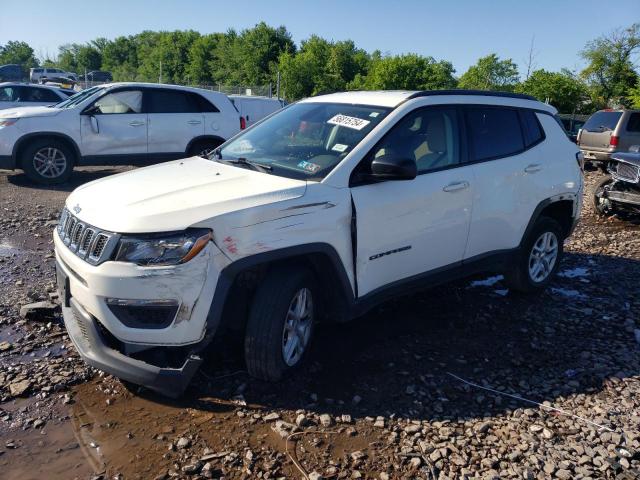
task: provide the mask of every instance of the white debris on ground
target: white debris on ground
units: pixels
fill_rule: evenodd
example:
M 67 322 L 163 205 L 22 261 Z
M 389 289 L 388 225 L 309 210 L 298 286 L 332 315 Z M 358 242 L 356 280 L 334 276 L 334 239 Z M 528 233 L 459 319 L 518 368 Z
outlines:
M 487 278 L 483 280 L 476 280 L 471 282 L 469 286 L 472 287 L 490 287 L 494 285 L 504 279 L 503 275 L 495 275 L 497 276 L 492 276 Z

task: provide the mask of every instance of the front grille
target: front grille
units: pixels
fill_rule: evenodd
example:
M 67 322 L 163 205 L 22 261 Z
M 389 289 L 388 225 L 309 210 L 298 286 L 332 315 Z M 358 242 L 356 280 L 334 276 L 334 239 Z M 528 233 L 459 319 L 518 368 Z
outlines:
M 91 264 L 96 265 L 110 259 L 117 244 L 119 239 L 119 235 L 112 232 L 101 230 L 81 221 L 65 208 L 62 213 L 60 219 L 57 229 L 60 237 L 64 244 L 76 255 Z
M 630 182 L 634 183 L 638 183 L 640 176 L 640 168 L 637 166 L 622 162 L 618 162 L 616 169 L 616 175 L 619 179 Z

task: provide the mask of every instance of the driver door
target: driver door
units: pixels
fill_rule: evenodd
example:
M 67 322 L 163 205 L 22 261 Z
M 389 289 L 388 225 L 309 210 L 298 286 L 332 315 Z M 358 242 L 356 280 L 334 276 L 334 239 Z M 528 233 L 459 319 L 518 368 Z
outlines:
M 415 160 L 418 167 L 418 174 L 415 179 L 406 181 L 358 182 L 357 175 L 353 175 L 351 192 L 356 211 L 357 233 L 357 250 L 356 273 L 359 297 L 380 288 L 439 268 L 458 264 L 462 261 L 469 232 L 472 201 L 473 175 L 472 166 L 462 163 L 458 116 L 456 108 L 427 107 L 415 110 L 402 119 L 392 128 L 358 167 L 357 171 L 366 172 L 372 160 L 379 155 L 395 155 Z
M 146 159 L 147 151 L 147 114 L 142 112 L 142 101 L 143 91 L 139 89 L 122 89 L 124 90 L 111 91 L 99 98 L 81 114 L 81 129 L 82 151 L 83 157 L 99 157 L 118 156 L 125 161 L 137 161 Z

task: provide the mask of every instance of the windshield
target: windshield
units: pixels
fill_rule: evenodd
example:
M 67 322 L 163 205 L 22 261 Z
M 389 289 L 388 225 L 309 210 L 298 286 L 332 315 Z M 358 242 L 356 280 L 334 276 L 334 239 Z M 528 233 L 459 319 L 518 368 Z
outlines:
M 87 98 L 104 89 L 104 87 L 93 87 L 86 90 L 81 91 L 63 101 L 52 106 L 55 108 L 72 108 L 82 102 Z
M 287 108 L 238 137 L 218 152 L 217 156 L 223 160 L 244 160 L 268 167 L 269 173 L 296 179 L 322 180 L 389 112 L 390 108 L 334 103 L 298 103 Z
M 619 120 L 622 115 L 622 112 L 606 111 L 600 111 L 592 115 L 583 126 L 583 129 L 589 132 L 601 132 L 610 131 L 615 129 Z

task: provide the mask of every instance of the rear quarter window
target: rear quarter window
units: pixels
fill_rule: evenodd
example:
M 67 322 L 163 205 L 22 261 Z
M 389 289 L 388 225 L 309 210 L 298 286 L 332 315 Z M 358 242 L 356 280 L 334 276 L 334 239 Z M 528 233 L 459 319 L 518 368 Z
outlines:
M 468 107 L 465 114 L 471 161 L 479 161 L 503 157 L 516 154 L 524 150 L 524 141 L 517 109 L 496 107 Z
M 589 132 L 601 132 L 613 130 L 615 129 L 622 115 L 622 112 L 604 111 L 599 111 L 592 115 L 587 121 L 583 127 L 583 129 Z
M 522 123 L 522 127 L 526 149 L 538 143 L 544 139 L 544 133 L 535 112 L 531 110 L 520 110 L 520 116 Z
M 627 131 L 632 132 L 640 132 L 640 112 L 636 112 L 638 113 L 632 113 L 629 118 L 627 126 Z

